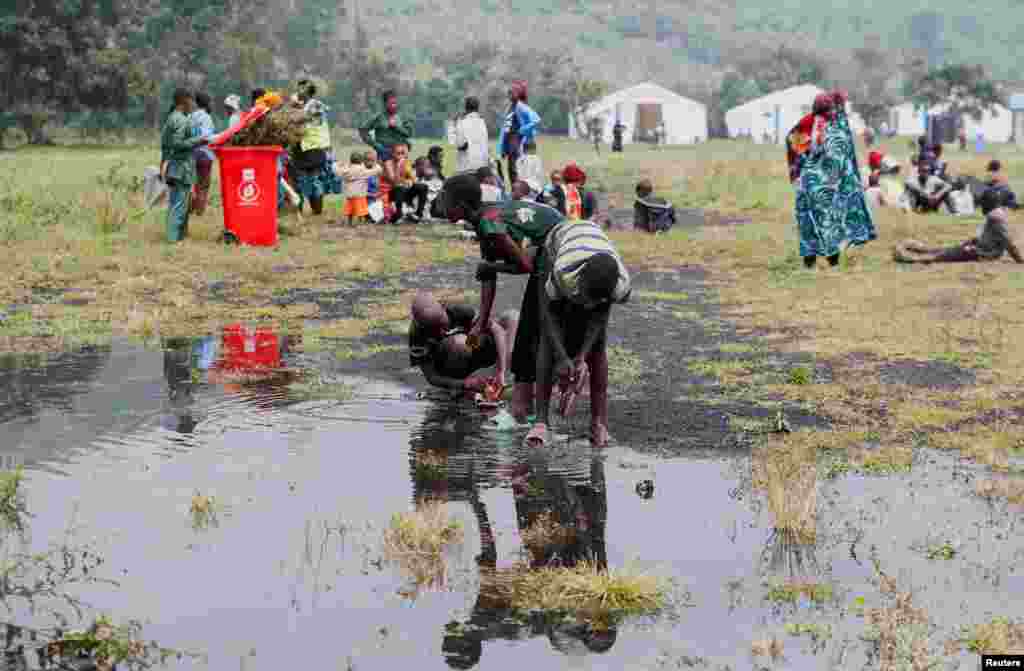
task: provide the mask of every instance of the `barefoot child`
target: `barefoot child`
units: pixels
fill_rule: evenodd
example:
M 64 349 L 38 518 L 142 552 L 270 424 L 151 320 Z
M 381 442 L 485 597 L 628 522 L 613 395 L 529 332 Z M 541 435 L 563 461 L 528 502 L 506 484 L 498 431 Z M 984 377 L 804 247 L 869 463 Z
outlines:
M 554 378 L 558 377 L 563 392 L 562 415 L 568 414 L 576 394 L 580 393 L 589 375 L 591 402 L 591 442 L 596 446 L 605 446 L 608 435 L 606 331 L 612 303 L 626 303 L 631 292 L 629 275 L 618 253 L 602 229 L 594 223 L 568 221 L 558 225 L 549 233 L 545 246 L 546 269 L 543 282 L 538 284 L 538 298 L 541 317 L 541 334 L 537 357 L 538 397 L 538 419 L 526 440 L 528 445 L 546 446 L 551 393 Z
M 523 299 L 510 368 L 515 377 L 511 410 L 514 417 L 521 422 L 525 420 L 533 403 L 533 386 L 537 375 L 536 351 L 539 335 L 538 288 L 544 263 L 543 244 L 549 231 L 565 219 L 556 210 L 538 203 L 512 200 L 494 204 L 483 205 L 480 182 L 472 175 L 455 175 L 447 181 L 443 190 L 444 210 L 448 219 L 453 222 L 464 220 L 475 226 L 484 262 L 479 264 L 476 276 L 482 283 L 480 315 L 468 334 L 479 338 L 483 324 L 489 323 L 496 293 L 498 273 L 530 275 Z M 534 254 L 527 252 L 527 243 L 537 248 Z
M 346 200 L 343 214 L 348 217 L 349 224 L 363 223 L 369 214 L 367 197 L 369 179 L 380 174 L 382 170 L 380 166 L 369 168 L 365 165 L 366 161 L 365 156 L 359 152 L 352 152 L 350 159 L 350 164 L 337 170 L 338 174 L 344 181 L 344 188 Z

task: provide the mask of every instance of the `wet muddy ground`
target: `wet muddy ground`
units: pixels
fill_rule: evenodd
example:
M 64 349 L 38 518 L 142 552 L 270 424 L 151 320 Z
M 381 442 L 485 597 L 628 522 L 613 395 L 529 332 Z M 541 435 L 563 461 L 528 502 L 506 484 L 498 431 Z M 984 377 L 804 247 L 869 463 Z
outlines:
M 409 369 L 403 336 L 377 336 L 363 343 L 396 346 L 370 358 L 340 360 L 328 350 L 309 351 L 295 335 L 227 327 L 222 333 L 165 342 L 162 351 L 122 340 L 45 359 L 0 358 L 0 452 L 7 468 L 24 463 L 29 521 L 23 543 L 38 551 L 75 525 L 74 539 L 93 542 L 105 561 L 101 571 L 120 585 L 90 584 L 66 588 L 96 611 L 146 622 L 146 636 L 171 647 L 205 652 L 209 669 L 278 669 L 304 665 L 339 669 L 452 668 L 511 669 L 877 669 L 859 612 L 881 603 L 873 559 L 929 612 L 935 646 L 993 614 L 1020 614 L 1024 592 L 1024 531 L 1019 526 L 1020 508 L 975 497 L 974 482 L 985 469 L 944 453 L 918 448 L 910 472 L 880 477 L 847 472 L 816 482 L 817 541 L 801 547 L 778 538 L 763 496 L 752 488 L 751 447 L 783 417 L 791 428 L 827 426 L 827 419 L 758 393 L 758 383 L 787 379 L 796 368 L 823 382 L 832 374 L 827 362 L 773 352 L 765 340 L 741 335 L 721 317 L 703 271 L 684 267 L 673 273 L 638 273 L 633 301 L 613 312 L 609 343 L 612 347 L 611 448 L 595 453 L 586 442 L 587 404 L 553 430 L 561 438 L 546 452 L 521 448 L 523 431 L 500 433 L 483 427 L 487 417 L 473 406 L 427 390 L 418 372 Z M 606 651 L 570 626 L 510 623 L 478 597 L 482 528 L 492 529 L 498 567 L 512 565 L 522 550 L 512 480 L 525 473 L 594 493 L 607 517 L 602 542 L 612 568 L 631 563 L 675 581 L 677 607 L 664 616 L 622 623 Z M 465 540 L 450 557 L 447 585 L 409 597 L 402 573 L 382 560 L 381 538 L 390 518 L 425 493 L 442 498 L 465 527 Z M 284 295 L 281 301 L 317 302 L 330 317 L 350 317 L 362 302 L 398 289 L 473 287 L 470 271 L 457 266 L 392 280 Z M 892 361 L 882 377 L 910 384 L 970 384 L 965 372 Z M 821 599 L 779 600 L 772 585 L 797 576 L 829 586 Z M 751 641 L 774 636 L 785 642 L 782 660 L 751 656 Z M 502 278 L 497 307 L 517 307 L 524 282 Z M 215 514 L 196 520 L 189 507 L 196 493 L 216 500 Z M 945 668 L 976 669 L 976 655 L 945 655 Z M 47 610 L 33 615 L 18 601 L 16 622 L 43 626 Z M 928 559 L 926 549 L 942 543 L 956 548 L 951 560 Z M 751 381 L 742 393 L 720 379 L 732 370 Z M 787 633 L 812 624 L 817 635 Z M 646 480 L 654 486 L 651 497 L 638 494 Z

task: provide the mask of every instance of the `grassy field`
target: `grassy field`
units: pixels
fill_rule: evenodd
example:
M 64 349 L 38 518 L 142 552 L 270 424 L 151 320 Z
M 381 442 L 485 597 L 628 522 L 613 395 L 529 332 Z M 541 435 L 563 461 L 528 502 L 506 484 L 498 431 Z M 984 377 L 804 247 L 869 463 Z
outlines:
M 1013 406 L 1024 369 L 1024 351 L 1013 345 L 1024 337 L 1024 270 L 1009 262 L 907 268 L 892 262 L 892 245 L 907 237 L 947 244 L 972 236 L 979 220 L 883 211 L 878 218 L 879 240 L 849 254 L 839 269 L 803 270 L 798 257 L 790 188 L 782 148 L 723 141 L 676 149 L 629 146 L 624 154 L 595 154 L 591 146 L 549 137 L 539 142 L 546 169 L 575 160 L 588 171 L 590 186 L 606 191 L 609 207 L 631 207 L 633 184 L 647 176 L 679 207 L 704 207 L 750 222 L 679 229 L 662 236 L 616 231 L 614 238 L 633 269 L 699 265 L 709 272 L 726 315 L 747 331 L 764 335 L 776 349 L 812 352 L 835 371 L 832 383 L 770 385 L 768 391 L 817 406 L 841 427 L 881 429 L 905 436 L 923 426 L 940 428 Z M 111 147 L 25 148 L 0 155 L 0 239 L 5 248 L 7 281 L 0 286 L 0 307 L 32 303 L 31 310 L 11 311 L 0 324 L 0 350 L 39 351 L 121 334 L 145 337 L 206 333 L 229 318 L 272 322 L 285 327 L 319 315 L 316 304 L 278 305 L 273 299 L 292 289 L 343 287 L 345 283 L 370 276 L 392 276 L 435 264 L 473 262 L 476 246 L 454 238 L 450 226 L 350 227 L 340 222 L 341 198 L 330 199 L 324 217 L 284 217 L 282 242 L 276 249 L 230 248 L 215 242 L 222 229 L 218 195 L 205 217 L 192 219 L 190 240 L 175 246 L 164 243 L 164 210 L 145 211 L 138 176 L 159 158 L 155 145 Z M 897 359 L 952 363 L 975 371 L 978 383 L 957 392 L 922 391 L 877 382 L 877 367 Z M 400 331 L 410 298 L 395 291 L 389 298 L 365 307 L 353 318 L 322 323 L 320 335 L 357 337 L 373 330 Z M 996 146 L 986 156 L 949 151 L 953 172 L 981 175 L 990 156 L 1006 158 L 1012 183 L 1024 177 L 1016 148 Z M 909 149 L 903 139 L 889 147 L 894 157 L 905 160 Z M 871 411 L 883 400 L 887 409 L 883 416 Z M 1003 444 L 1003 433 L 987 436 L 993 444 Z M 354 146 L 339 146 L 339 156 L 346 157 Z M 421 139 L 416 154 L 434 142 Z

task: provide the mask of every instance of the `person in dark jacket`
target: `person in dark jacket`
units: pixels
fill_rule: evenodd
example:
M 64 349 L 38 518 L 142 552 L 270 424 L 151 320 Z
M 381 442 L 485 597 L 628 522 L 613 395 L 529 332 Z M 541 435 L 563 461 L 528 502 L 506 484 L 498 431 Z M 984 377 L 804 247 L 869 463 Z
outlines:
M 677 222 L 674 207 L 665 199 L 653 195 L 653 183 L 648 179 L 643 179 L 636 185 L 636 199 L 634 205 L 634 228 L 653 233 L 670 229 Z

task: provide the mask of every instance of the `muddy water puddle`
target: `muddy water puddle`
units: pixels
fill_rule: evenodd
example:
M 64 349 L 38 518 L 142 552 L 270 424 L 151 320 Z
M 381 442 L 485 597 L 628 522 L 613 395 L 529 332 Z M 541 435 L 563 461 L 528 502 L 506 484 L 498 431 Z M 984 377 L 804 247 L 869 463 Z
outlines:
M 648 449 L 657 436 L 635 427 L 617 432 L 614 446 L 597 453 L 563 425 L 554 429 L 562 438 L 547 452 L 521 448 L 522 430 L 503 434 L 484 427 L 486 416 L 471 404 L 419 393 L 423 387 L 393 356 L 346 372 L 303 352 L 293 339 L 235 324 L 210 337 L 169 341 L 159 350 L 123 342 L 40 360 L 3 359 L 0 446 L 5 467 L 26 466 L 27 546 L 38 552 L 75 525 L 75 539 L 90 540 L 105 560 L 100 571 L 120 584 L 68 585 L 66 592 L 86 601 L 85 622 L 97 613 L 145 621 L 145 635 L 168 647 L 205 652 L 209 669 L 282 669 L 297 664 L 358 669 L 424 668 L 539 669 L 875 669 L 859 610 L 882 604 L 873 560 L 929 613 L 935 650 L 963 626 L 1022 611 L 1024 544 L 1019 511 L 974 497 L 976 470 L 945 454 L 919 449 L 910 473 L 884 477 L 845 474 L 812 482 L 815 541 L 802 543 L 773 532 L 774 512 L 753 484 L 751 450 L 710 425 L 699 444 L 680 440 L 671 452 Z M 524 520 L 545 505 L 580 520 L 589 553 L 603 557 L 611 568 L 629 566 L 673 580 L 673 608 L 655 617 L 628 619 L 600 636 L 581 626 L 541 619 L 513 620 L 481 596 L 481 564 L 507 569 L 524 558 Z M 443 584 L 415 590 L 401 569 L 385 561 L 381 542 L 393 514 L 410 510 L 424 498 L 439 500 L 462 525 L 465 537 L 447 555 Z M 784 642 L 782 659 L 752 656 L 751 642 L 774 637 Z M 46 627 L 46 607 L 32 615 L 21 602 L 11 618 L 19 624 Z M 612 416 L 629 416 L 636 393 L 613 401 Z M 782 587 L 795 579 L 821 588 L 789 597 Z M 955 550 L 951 559 L 928 559 L 928 549 L 947 544 Z M 949 667 L 973 668 L 976 657 L 946 656 Z M 196 497 L 210 504 L 197 514 Z

